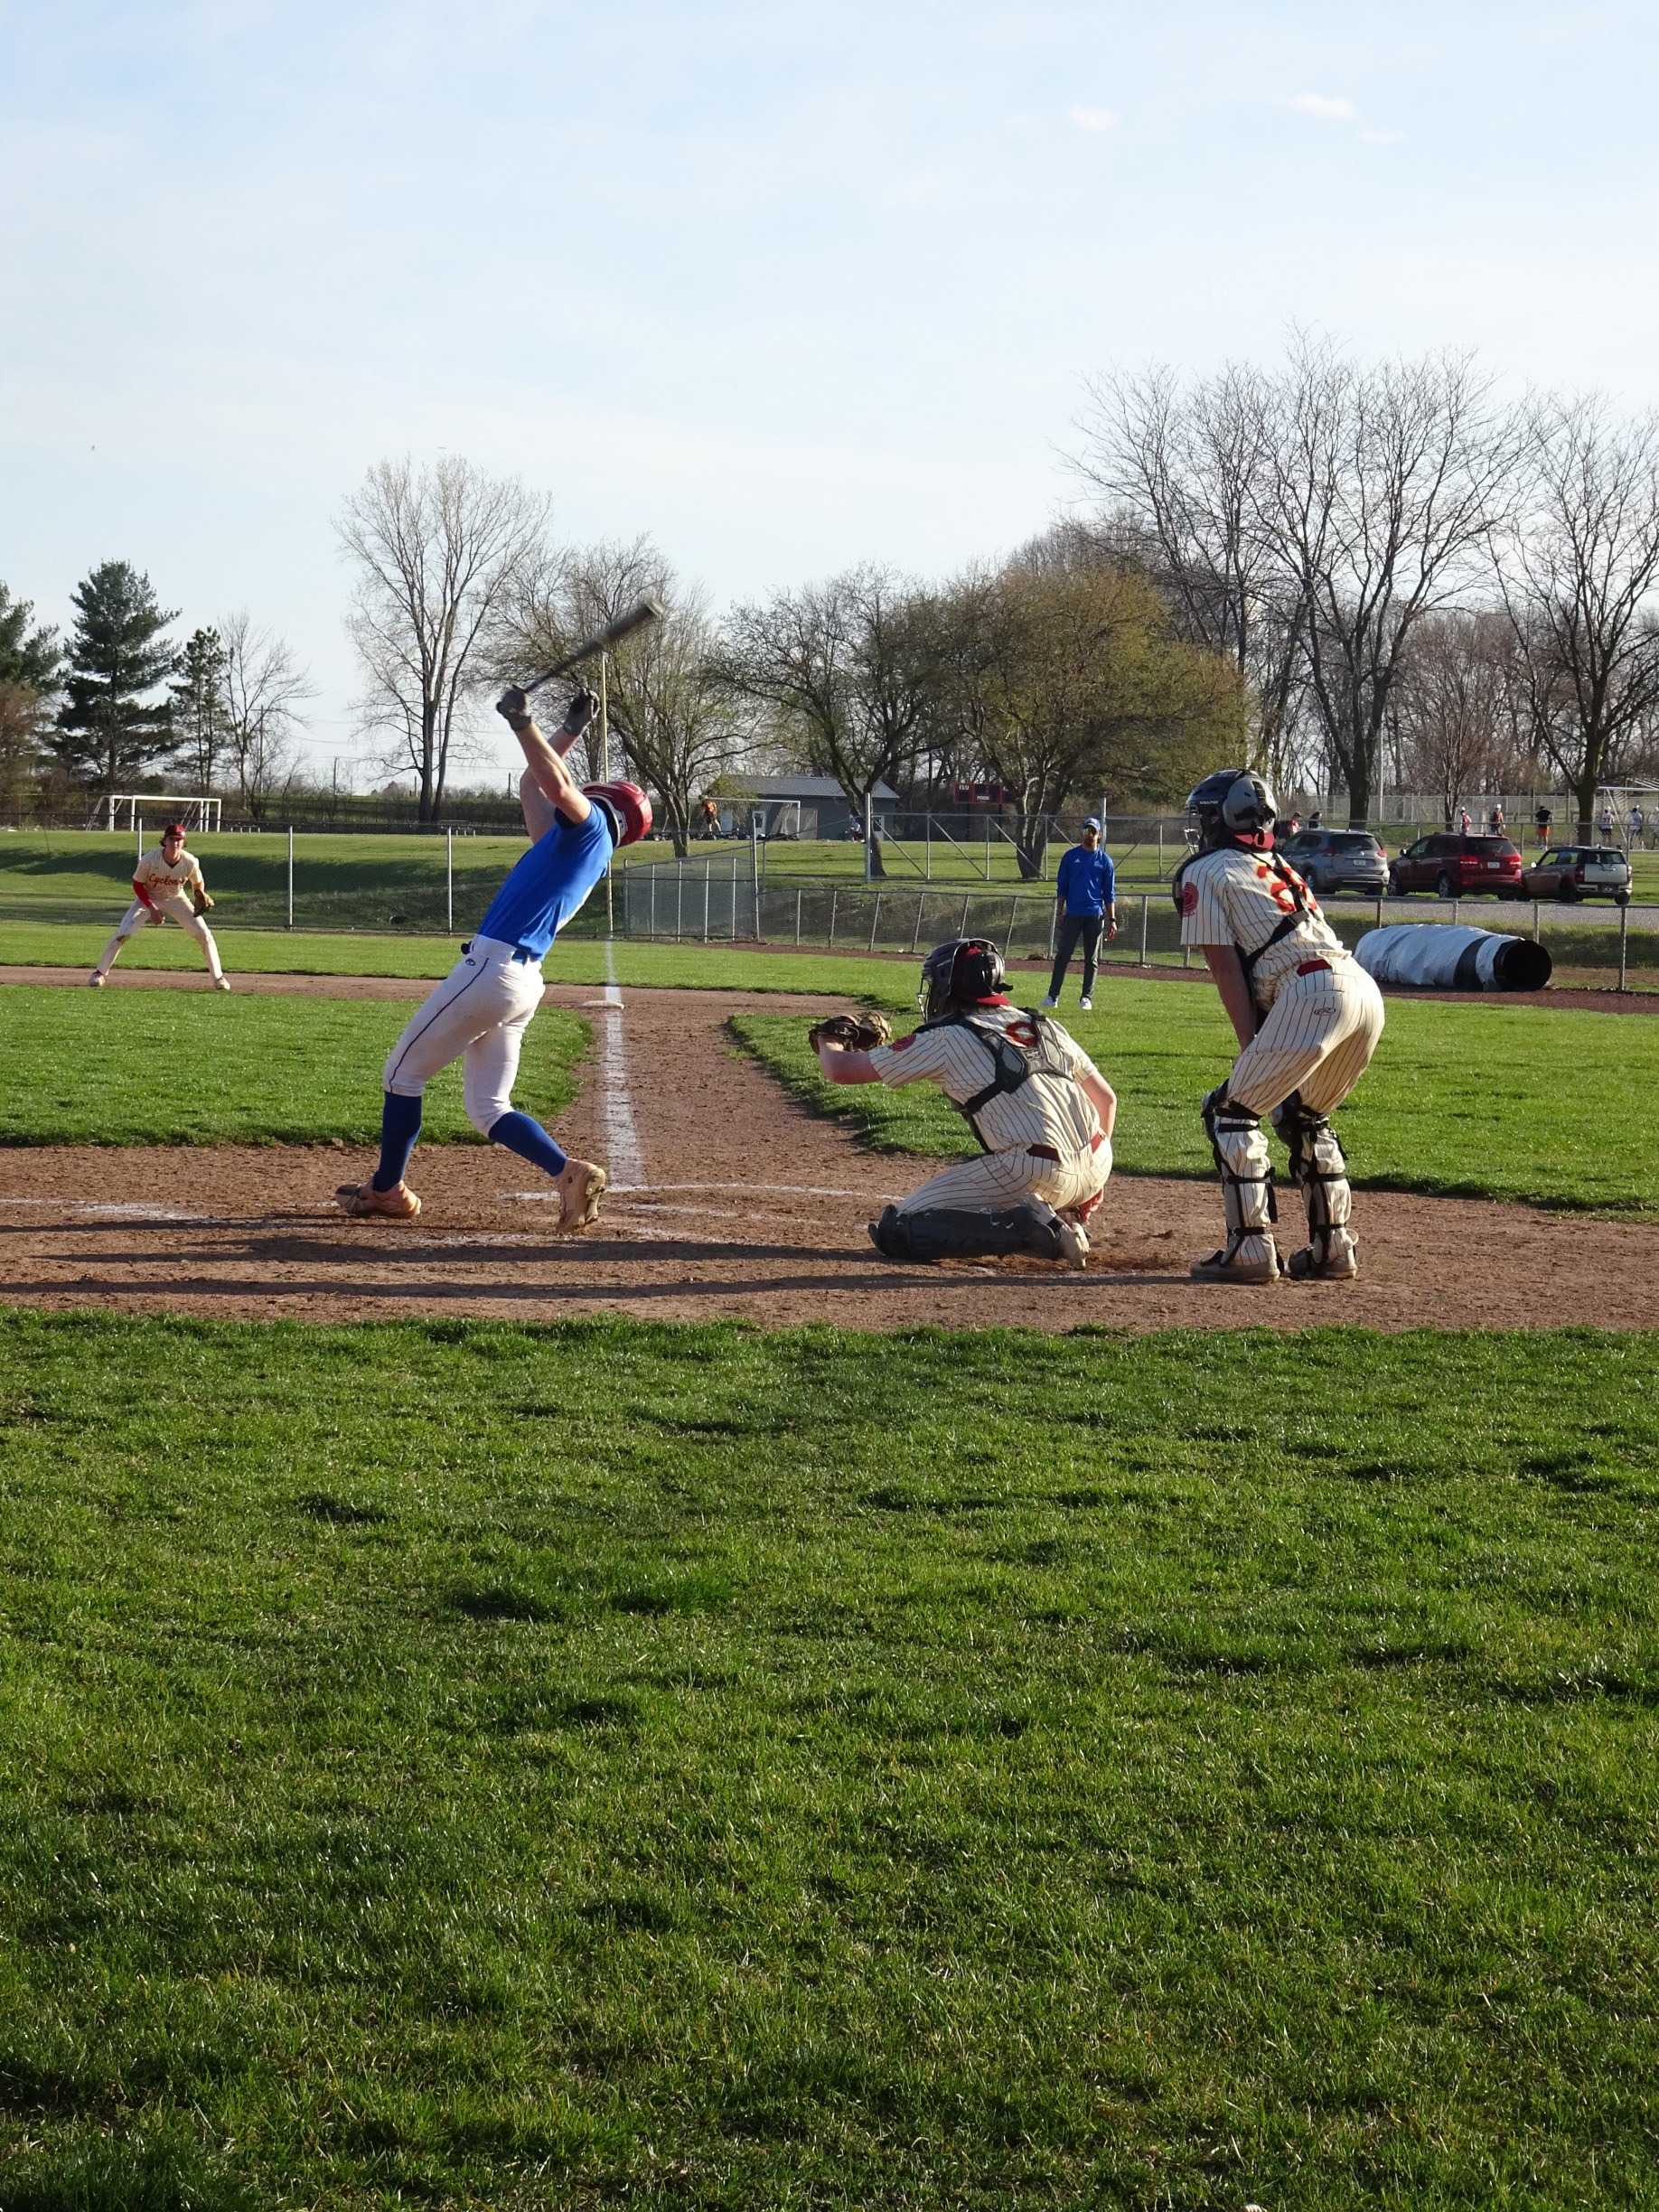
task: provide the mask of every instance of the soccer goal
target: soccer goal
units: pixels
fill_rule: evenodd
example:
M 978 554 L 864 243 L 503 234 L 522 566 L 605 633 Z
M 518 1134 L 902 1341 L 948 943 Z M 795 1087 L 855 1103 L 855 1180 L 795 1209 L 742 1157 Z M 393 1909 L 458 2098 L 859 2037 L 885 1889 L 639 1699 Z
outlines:
M 154 821 L 158 828 L 168 821 L 178 820 L 187 830 L 197 830 L 211 833 L 220 830 L 222 800 L 212 795 L 111 794 L 105 800 L 105 827 L 108 830 L 135 829 L 140 819 Z

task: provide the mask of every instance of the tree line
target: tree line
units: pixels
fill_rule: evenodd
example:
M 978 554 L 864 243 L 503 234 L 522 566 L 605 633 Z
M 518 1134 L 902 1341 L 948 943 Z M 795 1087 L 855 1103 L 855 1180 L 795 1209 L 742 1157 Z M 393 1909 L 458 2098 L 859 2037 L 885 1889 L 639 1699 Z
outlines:
M 0 581 L 0 806 L 17 810 L 35 799 L 52 808 L 133 788 L 164 769 L 203 794 L 229 785 L 255 821 L 294 779 L 294 743 L 312 686 L 285 642 L 257 627 L 246 612 L 232 613 L 217 627 L 197 627 L 181 647 L 165 633 L 178 612 L 161 607 L 149 577 L 121 560 L 97 566 L 70 595 L 75 618 L 69 641 L 33 621 L 33 603 L 15 599 Z
M 1659 775 L 1659 415 L 1623 416 L 1603 397 L 1542 392 L 1508 402 L 1467 354 L 1356 365 L 1328 342 L 1296 336 L 1278 368 L 1234 365 L 1190 380 L 1165 368 L 1093 382 L 1076 469 L 1096 505 L 1090 533 L 1105 550 L 1150 578 L 1174 613 L 1179 634 L 1228 657 L 1246 688 L 1259 765 L 1285 786 L 1345 784 L 1353 822 L 1364 822 L 1382 783 L 1440 794 L 1447 811 L 1470 792 L 1565 787 L 1588 837 L 1598 788 Z
M 1357 365 L 1327 343 L 1296 336 L 1279 366 L 1112 375 L 1090 385 L 1073 513 L 1008 557 L 928 581 L 873 562 L 715 614 L 652 542 L 560 544 L 547 497 L 457 456 L 381 461 L 342 504 L 335 527 L 351 580 L 348 628 L 363 680 L 356 714 L 383 770 L 412 780 L 419 820 L 436 820 L 476 746 L 495 689 L 551 663 L 648 591 L 666 600 L 672 618 L 630 639 L 605 663 L 609 766 L 649 785 L 678 851 L 687 849 L 700 800 L 767 773 L 800 770 L 832 777 L 856 803 L 886 783 L 914 804 L 944 804 L 962 783 L 998 786 L 1013 813 L 1022 867 L 1037 874 L 1051 817 L 1081 801 L 1126 811 L 1173 807 L 1204 769 L 1244 757 L 1283 790 L 1346 788 L 1351 820 L 1364 822 L 1384 785 L 1439 793 L 1447 814 L 1472 791 L 1567 787 L 1587 833 L 1598 786 L 1659 772 L 1659 417 L 1622 417 L 1603 399 L 1543 394 L 1508 403 L 1467 355 Z M 0 586 L 0 803 L 43 783 L 64 792 L 117 790 L 164 764 L 201 790 L 232 789 L 254 819 L 295 782 L 294 745 L 313 687 L 285 642 L 236 614 L 173 644 L 147 576 L 111 561 L 77 587 L 73 634 L 62 644 Z

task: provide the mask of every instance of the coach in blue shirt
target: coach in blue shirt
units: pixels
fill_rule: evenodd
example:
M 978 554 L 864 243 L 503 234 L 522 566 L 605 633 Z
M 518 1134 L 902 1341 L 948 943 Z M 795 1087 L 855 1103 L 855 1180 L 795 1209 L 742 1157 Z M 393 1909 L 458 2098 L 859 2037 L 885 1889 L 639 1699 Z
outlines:
M 1115 874 L 1112 859 L 1101 847 L 1101 822 L 1092 816 L 1083 822 L 1081 843 L 1067 850 L 1060 861 L 1056 882 L 1055 960 L 1047 997 L 1041 1003 L 1049 1008 L 1057 1006 L 1071 957 L 1081 942 L 1083 957 L 1081 1009 L 1090 1010 L 1102 932 L 1108 943 L 1116 936 Z

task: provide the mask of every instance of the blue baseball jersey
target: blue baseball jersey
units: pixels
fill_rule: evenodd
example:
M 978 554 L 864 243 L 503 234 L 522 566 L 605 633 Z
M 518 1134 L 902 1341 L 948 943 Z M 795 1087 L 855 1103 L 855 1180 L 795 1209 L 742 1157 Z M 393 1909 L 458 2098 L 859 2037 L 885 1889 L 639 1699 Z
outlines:
M 479 924 L 476 934 L 517 945 L 539 961 L 565 923 L 577 913 L 607 868 L 614 848 L 613 830 L 604 811 L 595 804 L 584 823 L 571 825 L 561 817 L 516 863 Z
M 1074 915 L 1101 915 L 1115 900 L 1115 872 L 1112 858 L 1101 848 L 1091 850 L 1079 845 L 1069 849 L 1060 862 L 1056 880 L 1056 896 L 1064 900 L 1067 914 Z

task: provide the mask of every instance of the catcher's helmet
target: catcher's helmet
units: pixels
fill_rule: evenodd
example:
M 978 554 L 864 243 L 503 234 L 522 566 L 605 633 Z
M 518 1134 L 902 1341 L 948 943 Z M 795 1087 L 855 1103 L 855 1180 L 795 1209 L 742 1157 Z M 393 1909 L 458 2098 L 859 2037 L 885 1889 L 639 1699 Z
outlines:
M 1240 768 L 1224 768 L 1207 775 L 1188 794 L 1186 811 L 1197 819 L 1200 848 L 1205 851 L 1233 840 L 1261 844 L 1278 816 L 1277 801 L 1263 779 L 1253 772 Z
M 933 949 L 923 963 L 917 1005 L 928 1018 L 937 1017 L 953 1002 L 977 1003 L 1000 994 L 1007 975 L 1002 957 L 995 943 L 982 937 L 951 941 Z
M 631 782 L 621 780 L 583 786 L 585 795 L 605 811 L 611 821 L 616 845 L 619 848 L 648 837 L 651 830 L 653 816 L 650 799 L 642 788 Z

